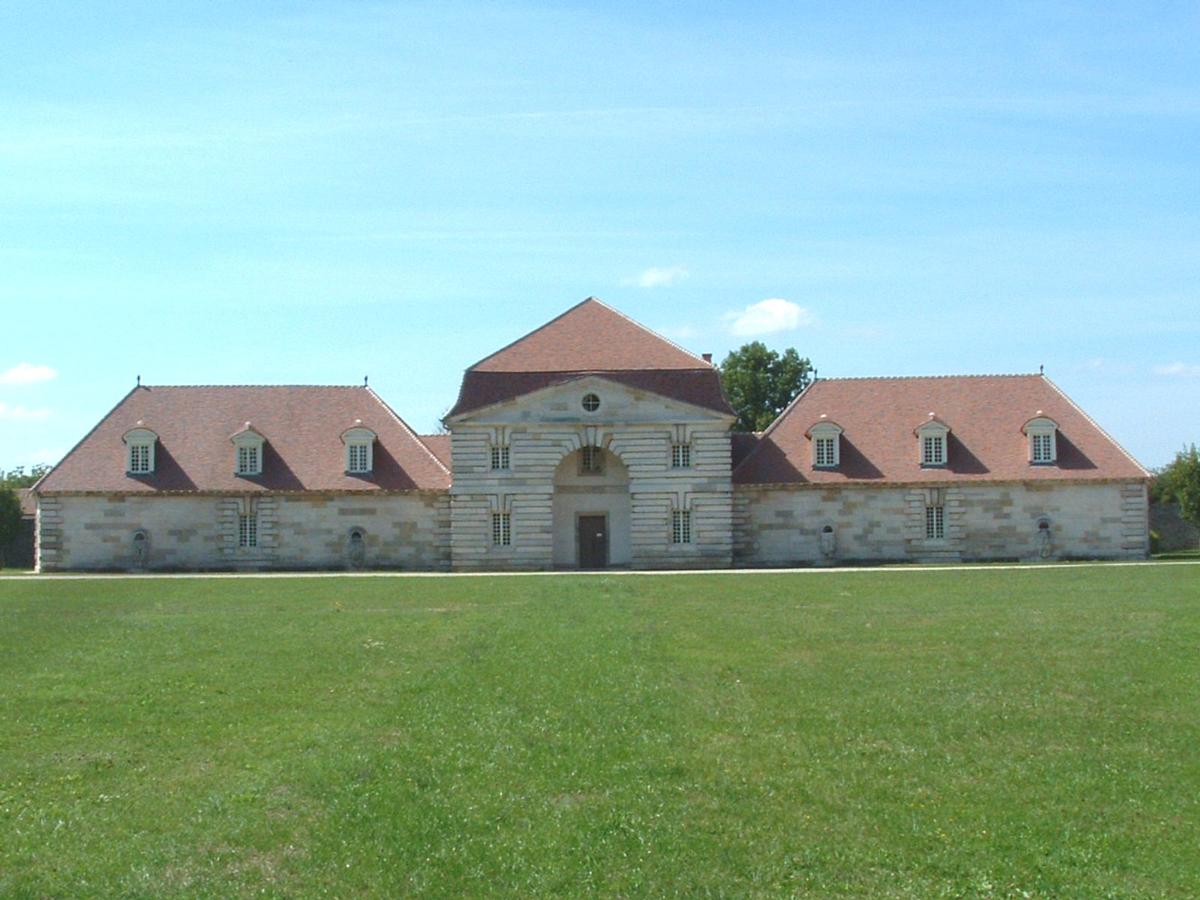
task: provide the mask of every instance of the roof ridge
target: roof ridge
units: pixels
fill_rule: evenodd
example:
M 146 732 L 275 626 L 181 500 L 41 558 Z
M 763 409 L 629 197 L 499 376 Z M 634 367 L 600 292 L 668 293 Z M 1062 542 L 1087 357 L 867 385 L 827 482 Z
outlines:
M 381 396 L 368 386 L 362 386 L 396 421 L 416 442 L 427 455 L 443 472 L 450 476 L 450 470 L 441 462 L 420 437 L 392 408 Z
M 702 367 L 716 368 L 711 361 L 705 359 L 701 356 L 696 354 L 627 315 L 596 297 L 588 297 L 584 302 L 593 302 L 605 308 L 639 328 L 687 355 L 692 357 L 702 364 Z
M 134 388 L 155 389 L 170 388 L 174 389 L 187 388 L 312 388 L 335 389 L 369 389 L 368 385 L 356 384 L 315 384 L 281 383 L 274 384 L 230 383 L 223 384 L 211 383 L 185 384 L 151 384 L 141 383 Z
M 1131 463 L 1143 472 L 1146 477 L 1153 477 L 1151 472 L 1135 458 L 1117 441 L 1055 383 L 1043 373 L 1039 376 L 1044 380 L 1046 384 L 1060 396 L 1105 438 L 1111 442 Z
M 90 430 L 84 435 L 46 472 L 30 487 L 31 491 L 36 492 L 45 480 L 51 476 L 56 470 L 60 466 L 86 442 L 105 422 L 109 420 L 122 405 L 137 391 L 144 387 L 139 384 L 130 389 L 106 414 L 102 416 Z
M 983 378 L 1028 378 L 1045 377 L 1037 373 L 969 373 L 965 374 L 915 375 L 850 376 L 841 376 L 823 377 L 813 380 L 830 381 L 887 381 L 920 380 L 978 379 Z
M 698 370 L 715 369 L 714 365 L 699 355 L 690 351 L 594 296 L 589 296 L 535 328 L 529 331 L 467 367 L 466 371 L 474 371 L 484 364 L 548 328 L 588 304 L 594 304 L 621 318 L 634 327 L 696 361 Z M 556 369 L 544 371 L 562 371 Z

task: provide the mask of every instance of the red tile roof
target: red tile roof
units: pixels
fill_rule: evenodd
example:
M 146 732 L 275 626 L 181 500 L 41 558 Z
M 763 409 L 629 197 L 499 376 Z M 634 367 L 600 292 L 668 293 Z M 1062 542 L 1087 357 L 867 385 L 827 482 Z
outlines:
M 712 368 L 710 364 L 613 309 L 595 298 L 588 298 L 549 322 L 470 367 L 471 372 L 596 372 L 603 371 L 697 369 Z
M 35 516 L 36 512 L 36 498 L 33 493 L 31 488 L 16 488 L 15 492 L 20 503 L 21 515 L 26 518 Z
M 829 484 L 894 482 L 1021 481 L 1143 479 L 1149 474 L 1049 380 L 1039 375 L 1005 375 L 896 378 L 820 379 L 803 392 L 770 428 L 734 471 L 735 484 Z M 1023 425 L 1034 415 L 1048 416 L 1058 422 L 1057 465 L 1030 465 Z M 840 466 L 832 469 L 813 469 L 811 442 L 804 433 L 824 415 L 844 428 L 840 441 Z M 945 467 L 921 467 L 914 426 L 929 420 L 930 412 L 951 429 L 947 441 L 948 461 Z
M 436 434 L 434 435 L 420 435 L 420 439 L 446 469 L 451 469 L 451 434 Z
M 465 374 L 457 401 L 446 417 L 455 416 L 512 399 L 549 386 L 565 383 L 584 374 L 596 374 L 636 389 L 650 392 L 729 415 L 733 414 L 722 391 L 718 373 L 711 363 L 677 346 L 596 299 L 590 297 L 539 328 L 470 367 Z
M 130 392 L 37 486 L 38 492 L 149 492 L 372 491 L 447 490 L 451 475 L 405 423 L 368 387 L 292 386 L 141 386 Z M 345 473 L 345 449 L 339 435 L 358 420 L 377 434 L 373 473 L 352 476 Z M 138 426 L 153 430 L 158 436 L 154 474 L 127 476 L 124 433 Z M 235 476 L 235 449 L 229 436 L 241 431 L 247 422 L 265 437 L 261 476 Z

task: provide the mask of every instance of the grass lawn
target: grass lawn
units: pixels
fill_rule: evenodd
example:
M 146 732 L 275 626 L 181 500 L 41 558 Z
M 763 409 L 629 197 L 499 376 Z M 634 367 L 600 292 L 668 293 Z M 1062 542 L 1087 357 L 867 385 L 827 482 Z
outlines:
M 1058 897 L 1200 896 L 1200 565 L 1060 569 L 552 578 L 3 581 L 0 585 L 0 896 L 334 896 L 587 894 L 727 896 Z

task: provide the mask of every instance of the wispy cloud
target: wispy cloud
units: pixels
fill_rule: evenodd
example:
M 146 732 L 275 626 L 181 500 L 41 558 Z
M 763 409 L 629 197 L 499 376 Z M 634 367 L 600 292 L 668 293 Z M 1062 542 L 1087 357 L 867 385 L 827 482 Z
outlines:
M 51 415 L 51 411 L 45 408 L 31 409 L 20 405 L 10 406 L 0 402 L 0 420 L 17 421 L 29 421 L 46 419 Z
M 1163 376 L 1188 377 L 1200 377 L 1200 364 L 1189 364 L 1181 362 L 1175 362 L 1169 364 L 1159 365 L 1155 366 L 1153 370 L 1155 374 Z
M 54 379 L 57 375 L 57 371 L 49 366 L 32 364 L 25 362 L 21 362 L 0 374 L 0 385 L 20 385 L 36 383 Z
M 636 276 L 622 280 L 621 284 L 625 286 L 635 286 L 643 288 L 653 288 L 673 285 L 688 278 L 690 274 L 687 268 L 679 265 L 664 267 L 652 267 L 645 270 Z
M 737 311 L 728 313 L 723 317 L 729 324 L 730 331 L 736 336 L 756 336 L 791 330 L 813 324 L 815 318 L 810 311 L 788 300 L 779 298 L 769 298 Z

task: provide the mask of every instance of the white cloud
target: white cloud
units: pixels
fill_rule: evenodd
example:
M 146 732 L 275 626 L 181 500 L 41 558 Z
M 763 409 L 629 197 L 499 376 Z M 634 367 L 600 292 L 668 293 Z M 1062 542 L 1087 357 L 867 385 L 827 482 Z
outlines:
M 29 384 L 51 380 L 57 376 L 56 370 L 46 365 L 36 365 L 25 362 L 21 362 L 0 374 L 0 385 L 10 385 Z
M 0 403 L 0 420 L 25 421 L 38 420 L 48 418 L 51 414 L 50 409 L 31 409 L 20 405 L 10 406 L 4 403 Z
M 635 286 L 643 288 L 649 288 L 669 286 L 687 279 L 690 275 L 688 268 L 677 265 L 666 267 L 652 267 L 645 270 L 638 275 L 631 278 L 623 279 L 621 283 L 625 286 Z
M 1200 365 L 1192 364 L 1186 364 L 1182 362 L 1177 362 L 1169 364 L 1154 366 L 1154 374 L 1166 376 L 1195 377 L 1200 377 Z
M 731 332 L 738 336 L 755 336 L 790 330 L 813 324 L 815 317 L 806 309 L 790 301 L 779 298 L 770 298 L 748 306 L 743 311 L 727 313 L 724 318 L 730 325 Z

